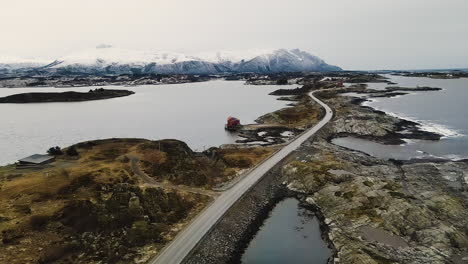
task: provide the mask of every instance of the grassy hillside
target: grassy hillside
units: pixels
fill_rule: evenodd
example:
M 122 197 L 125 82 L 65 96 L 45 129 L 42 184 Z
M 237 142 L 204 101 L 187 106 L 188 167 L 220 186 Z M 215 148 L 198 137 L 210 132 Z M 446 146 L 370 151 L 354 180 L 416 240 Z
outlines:
M 251 148 L 211 149 L 205 153 L 194 153 L 185 143 L 175 140 L 152 141 L 141 139 L 111 139 L 80 143 L 74 146 L 79 156 L 60 155 L 54 163 L 42 169 L 16 170 L 14 166 L 0 167 L 0 230 L 1 234 L 0 263 L 99 263 L 129 263 L 144 261 L 153 256 L 183 228 L 212 198 L 211 188 L 236 177 L 238 173 L 254 165 L 272 153 L 272 148 Z

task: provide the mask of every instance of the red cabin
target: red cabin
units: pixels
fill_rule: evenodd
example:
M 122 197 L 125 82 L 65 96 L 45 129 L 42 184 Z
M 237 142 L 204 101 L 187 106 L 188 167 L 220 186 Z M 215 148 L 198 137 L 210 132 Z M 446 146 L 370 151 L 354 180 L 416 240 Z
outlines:
M 225 129 L 230 130 L 236 130 L 240 128 L 241 124 L 240 125 L 240 120 L 234 117 L 228 117 L 226 125 L 225 124 Z

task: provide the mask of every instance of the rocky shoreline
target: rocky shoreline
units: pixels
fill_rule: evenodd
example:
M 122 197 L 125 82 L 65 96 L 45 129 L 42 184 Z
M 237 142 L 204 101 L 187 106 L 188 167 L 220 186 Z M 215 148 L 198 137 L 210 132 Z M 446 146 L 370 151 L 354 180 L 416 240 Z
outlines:
M 300 151 L 304 153 L 303 162 L 288 165 L 285 173 L 293 179 L 288 187 L 308 194 L 307 202 L 316 206 L 324 216 L 324 224 L 328 226 L 328 237 L 336 251 L 336 256 L 333 263 L 450 263 L 466 253 L 466 219 L 466 180 L 467 166 L 466 162 L 444 162 L 422 161 L 403 164 L 379 160 L 362 153 L 339 147 L 329 143 L 324 139 L 319 139 L 309 147 L 303 147 Z M 447 179 L 447 171 L 454 170 L 463 176 Z M 324 162 L 330 155 L 332 159 Z
M 361 105 L 369 99 L 365 98 L 359 98 L 351 96 L 341 96 L 342 93 L 355 92 L 355 89 L 340 89 L 331 91 L 326 89 L 316 95 L 336 110 L 334 131 L 329 135 L 329 140 L 339 137 L 351 136 L 374 141 L 380 143 L 390 145 L 406 144 L 405 139 L 441 140 L 442 135 L 436 133 L 423 130 L 419 123 L 391 116 L 384 112 L 367 106 Z M 368 91 L 359 87 L 358 89 L 360 93 L 374 95 L 374 90 Z M 388 94 L 393 95 L 393 90 Z
M 368 139 L 386 144 L 402 144 L 404 139 L 416 139 L 439 140 L 441 135 L 421 130 L 418 123 L 397 118 L 361 105 L 364 100 L 340 95 L 340 91 L 325 90 L 317 95 L 335 110 L 334 119 L 320 133 L 279 164 L 236 204 L 202 241 L 190 257 L 186 259 L 186 263 L 239 263 L 245 248 L 268 216 L 269 212 L 279 200 L 293 193 L 298 194 L 310 207 L 321 221 L 322 234 L 334 252 L 328 263 L 466 263 L 468 259 L 468 193 L 468 161 L 432 160 L 388 161 L 377 159 L 364 153 L 336 146 L 330 142 L 331 138 L 346 135 Z M 399 89 L 389 89 L 385 94 L 390 95 Z M 289 190 L 284 190 L 285 183 Z

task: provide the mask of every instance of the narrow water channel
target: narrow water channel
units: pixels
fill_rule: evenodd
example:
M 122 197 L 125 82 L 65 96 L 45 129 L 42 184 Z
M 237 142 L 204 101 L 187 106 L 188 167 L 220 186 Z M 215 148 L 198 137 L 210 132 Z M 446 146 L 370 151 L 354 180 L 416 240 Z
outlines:
M 254 238 L 250 243 L 241 260 L 245 264 L 256 264 L 289 263 L 300 264 L 304 263 L 325 264 L 330 256 L 331 252 L 326 242 L 322 240 L 318 219 L 308 210 L 299 206 L 299 200 L 292 198 L 287 198 L 277 204 L 270 215 Z

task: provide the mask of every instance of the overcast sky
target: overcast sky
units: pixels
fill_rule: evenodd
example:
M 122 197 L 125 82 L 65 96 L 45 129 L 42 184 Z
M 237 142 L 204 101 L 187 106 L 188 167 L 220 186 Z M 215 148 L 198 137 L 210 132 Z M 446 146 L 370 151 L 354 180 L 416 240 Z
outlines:
M 0 53 L 23 57 L 41 57 L 50 58 L 62 56 L 101 44 L 111 44 L 121 48 L 163 50 L 183 52 L 272 48 L 301 48 L 323 58 L 329 63 L 348 69 L 399 69 L 468 67 L 468 0 L 243 0 L 224 1 L 220 0 L 13 0 L 0 0 Z

